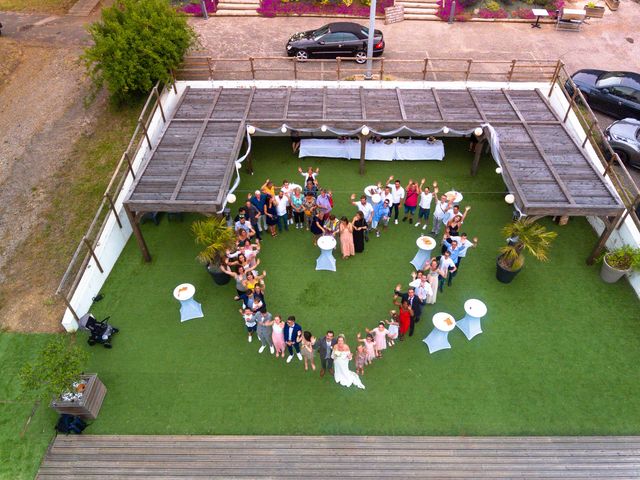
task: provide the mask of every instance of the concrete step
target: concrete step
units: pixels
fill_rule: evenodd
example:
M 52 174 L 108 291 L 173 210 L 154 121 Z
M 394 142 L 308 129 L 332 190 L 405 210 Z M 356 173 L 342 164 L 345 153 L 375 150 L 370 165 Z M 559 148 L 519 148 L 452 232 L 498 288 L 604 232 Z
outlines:
M 227 10 L 218 8 L 215 15 L 218 16 L 259 16 L 255 9 L 249 10 Z
M 218 3 L 218 13 L 221 9 L 224 10 L 251 10 L 255 11 L 259 6 L 259 4 L 236 3 Z
M 437 16 L 432 14 L 405 14 L 404 17 L 405 20 L 433 20 L 438 21 L 442 20 Z
M 69 10 L 67 14 L 71 16 L 85 17 L 90 15 L 91 13 L 96 7 L 100 2 L 100 0 L 78 0 Z
M 413 7 L 407 8 L 405 6 L 404 10 L 405 16 L 406 19 L 407 14 L 426 14 L 435 15 L 437 12 L 437 8 L 430 7 L 426 7 L 414 8 Z
M 241 3 L 245 4 L 258 5 L 258 7 L 260 3 L 259 0 L 232 0 L 228 2 L 237 4 Z M 226 4 L 228 0 L 220 0 L 217 5 L 222 5 Z
M 410 8 L 421 7 L 426 6 L 432 8 L 437 8 L 440 4 L 440 2 L 436 1 L 404 0 L 395 2 L 395 5 L 401 5 L 406 8 Z

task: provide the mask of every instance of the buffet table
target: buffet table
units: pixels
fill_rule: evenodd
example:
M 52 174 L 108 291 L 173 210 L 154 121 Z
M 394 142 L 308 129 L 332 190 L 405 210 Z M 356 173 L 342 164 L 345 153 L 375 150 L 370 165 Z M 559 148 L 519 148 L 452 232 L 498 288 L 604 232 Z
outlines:
M 388 143 L 367 141 L 365 155 L 365 160 L 381 160 L 385 161 L 400 160 L 444 160 L 444 149 L 443 142 L 439 140 L 430 143 L 425 140 L 408 140 L 404 143 L 398 142 Z M 356 159 L 360 159 L 360 142 L 354 139 L 342 141 L 335 139 L 302 139 L 299 151 L 299 157 L 322 157 Z

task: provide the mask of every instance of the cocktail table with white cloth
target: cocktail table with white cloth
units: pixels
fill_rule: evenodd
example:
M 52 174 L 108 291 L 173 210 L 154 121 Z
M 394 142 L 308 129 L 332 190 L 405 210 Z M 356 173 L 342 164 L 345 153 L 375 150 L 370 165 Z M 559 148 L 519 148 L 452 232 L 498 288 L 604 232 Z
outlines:
M 483 302 L 477 299 L 470 299 L 465 302 L 464 307 L 466 313 L 465 317 L 457 322 L 456 326 L 464 333 L 468 340 L 470 340 L 482 332 L 481 325 L 481 318 L 485 316 L 487 312 L 487 307 Z
M 416 240 L 416 244 L 418 248 L 418 251 L 410 263 L 413 265 L 416 270 L 420 270 L 424 268 L 425 263 L 430 259 L 432 250 L 434 249 L 437 243 L 435 239 L 431 237 L 427 236 L 421 236 Z
M 445 152 L 443 142 L 439 140 L 431 143 L 424 140 L 407 140 L 403 143 L 399 141 L 390 143 L 378 142 L 367 142 L 365 150 L 365 160 L 380 160 L 384 161 L 399 160 L 443 160 Z M 360 159 L 360 142 L 356 140 L 320 139 L 302 139 L 299 152 L 299 158 L 311 156 L 317 157 Z
M 366 187 L 365 186 L 364 193 L 365 195 L 368 203 L 373 204 L 374 204 L 372 197 L 375 195 L 379 196 L 378 197 L 378 203 L 380 197 L 378 193 L 378 186 L 376 185 L 370 185 Z
M 193 299 L 196 290 L 194 286 L 187 283 L 176 286 L 173 292 L 174 297 L 181 303 L 180 311 L 181 317 L 181 322 L 196 318 L 204 317 L 201 305 Z
M 423 341 L 428 347 L 430 354 L 443 349 L 450 349 L 451 347 L 448 341 L 448 332 L 454 329 L 456 325 L 456 321 L 450 314 L 443 312 L 439 312 L 433 315 L 432 321 L 435 328 L 431 332 Z
M 453 200 L 453 205 L 458 204 L 463 200 L 463 196 L 460 192 L 453 190 L 452 190 L 445 193 L 447 200 Z
M 323 270 L 336 271 L 336 261 L 332 254 L 333 249 L 335 248 L 337 243 L 335 238 L 331 236 L 322 236 L 318 239 L 317 244 L 321 251 L 321 253 L 316 262 L 316 270 Z

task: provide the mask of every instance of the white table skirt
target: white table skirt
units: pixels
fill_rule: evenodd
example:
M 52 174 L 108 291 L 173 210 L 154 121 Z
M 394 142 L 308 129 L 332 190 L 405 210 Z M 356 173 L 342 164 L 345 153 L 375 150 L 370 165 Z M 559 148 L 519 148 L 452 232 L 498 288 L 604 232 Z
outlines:
M 404 143 L 397 142 L 391 144 L 367 142 L 365 154 L 366 160 L 381 160 L 385 161 L 398 160 L 444 160 L 444 146 L 442 141 L 438 140 L 431 145 L 425 140 L 412 140 Z M 302 139 L 299 152 L 299 157 L 322 157 L 356 159 L 360 159 L 360 143 L 356 140 L 350 140 L 342 142 L 336 139 Z

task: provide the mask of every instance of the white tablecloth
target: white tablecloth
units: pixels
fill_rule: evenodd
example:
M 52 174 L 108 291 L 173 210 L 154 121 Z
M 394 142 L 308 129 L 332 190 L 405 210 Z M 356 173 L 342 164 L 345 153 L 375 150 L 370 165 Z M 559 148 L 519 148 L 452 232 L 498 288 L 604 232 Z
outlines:
M 385 161 L 398 160 L 444 160 L 444 149 L 443 142 L 439 140 L 431 144 L 424 140 L 412 140 L 404 143 L 397 142 L 391 144 L 367 142 L 365 156 L 366 160 L 381 160 Z M 299 157 L 322 157 L 356 159 L 360 159 L 360 143 L 356 140 L 350 140 L 342 142 L 336 139 L 302 139 L 299 152 Z

